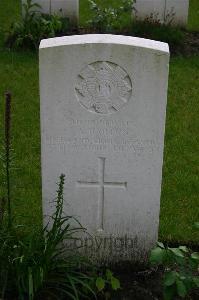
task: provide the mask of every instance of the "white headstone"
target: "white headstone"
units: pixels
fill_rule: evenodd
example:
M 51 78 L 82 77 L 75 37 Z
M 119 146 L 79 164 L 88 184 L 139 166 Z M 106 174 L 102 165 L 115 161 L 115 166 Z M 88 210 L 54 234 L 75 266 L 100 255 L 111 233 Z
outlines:
M 81 242 L 89 256 L 101 261 L 136 260 L 144 260 L 150 249 L 155 245 L 158 235 L 159 212 L 163 156 L 164 133 L 167 92 L 169 53 L 168 45 L 164 43 L 143 39 L 131 37 L 108 35 L 82 35 L 42 40 L 40 47 L 40 74 L 42 169 L 43 211 L 45 216 L 52 215 L 54 208 L 53 201 L 57 187 L 56 183 L 61 173 L 66 174 L 64 213 L 75 216 L 95 239 L 93 240 L 82 237 Z
M 35 10 L 39 11 L 46 14 L 56 14 L 60 15 L 64 17 L 68 17 L 73 23 L 77 23 L 79 18 L 79 0 L 32 0 L 32 3 L 36 3 L 40 5 L 42 7 L 40 8 L 35 8 Z M 22 4 L 26 2 L 28 0 L 22 0 Z
M 165 18 L 166 20 L 167 16 L 173 12 L 174 14 L 173 20 L 171 24 L 175 25 L 186 26 L 188 21 L 189 4 L 189 0 L 166 0 L 166 5 Z
M 168 24 L 171 20 L 171 25 L 175 25 L 186 26 L 188 17 L 189 4 L 189 0 L 136 0 L 136 2 L 134 5 L 135 10 L 134 15 L 135 15 L 137 19 L 139 19 L 143 20 L 150 16 L 155 20 L 159 20 L 160 22 L 164 24 L 164 23 Z

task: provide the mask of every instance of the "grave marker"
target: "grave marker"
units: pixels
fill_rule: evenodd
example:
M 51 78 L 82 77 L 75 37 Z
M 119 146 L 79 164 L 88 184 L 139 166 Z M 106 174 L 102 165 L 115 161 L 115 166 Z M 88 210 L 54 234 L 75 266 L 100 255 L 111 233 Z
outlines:
M 169 24 L 171 21 L 171 25 L 175 25 L 186 26 L 187 24 L 189 5 L 189 0 L 137 0 L 135 4 L 134 2 L 134 7 L 137 11 L 134 11 L 134 15 L 139 19 L 143 20 L 146 18 L 151 16 L 153 21 L 154 20 L 158 20 L 163 24 Z
M 55 208 L 52 202 L 57 187 L 56 183 L 61 173 L 66 174 L 64 213 L 70 215 L 74 215 L 95 239 L 91 240 L 86 237 L 82 236 L 80 242 L 85 248 L 85 252 L 92 258 L 101 262 L 115 262 L 121 260 L 145 260 L 150 249 L 156 244 L 158 234 L 159 212 L 162 170 L 164 133 L 167 92 L 169 54 L 168 45 L 164 43 L 131 37 L 108 35 L 82 35 L 42 40 L 40 47 L 40 83 L 41 105 L 42 183 L 43 199 L 43 212 L 45 216 L 52 215 Z

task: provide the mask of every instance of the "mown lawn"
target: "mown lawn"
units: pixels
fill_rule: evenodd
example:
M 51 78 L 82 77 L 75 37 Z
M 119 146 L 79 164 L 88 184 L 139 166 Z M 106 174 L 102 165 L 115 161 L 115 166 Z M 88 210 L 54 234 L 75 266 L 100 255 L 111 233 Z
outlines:
M 168 240 L 190 242 L 199 241 L 199 235 L 193 228 L 193 223 L 199 219 L 199 117 L 198 95 L 199 91 L 199 56 L 190 58 L 172 57 L 170 64 L 170 69 L 165 147 L 160 224 L 160 240 Z M 41 207 L 40 149 L 39 114 L 38 62 L 37 54 L 29 52 L 14 52 L 0 48 L 0 80 L 1 126 L 0 136 L 3 137 L 2 125 L 3 121 L 3 95 L 6 90 L 10 90 L 13 95 L 13 146 L 15 153 L 15 169 L 12 176 L 13 188 L 13 209 L 18 221 L 34 228 L 40 226 L 42 218 Z M 12 0 L 0 0 L 0 42 L 2 46 L 2 29 L 8 29 L 10 22 L 19 18 L 20 1 Z M 198 0 L 192 0 L 189 24 L 189 30 L 197 29 L 197 13 L 199 5 Z M 87 0 L 80 0 L 80 20 L 85 21 L 88 14 Z
M 193 229 L 193 222 L 199 219 L 199 133 L 199 118 L 198 120 L 199 110 L 198 98 L 199 92 L 199 56 L 197 57 L 188 58 L 176 57 L 171 59 L 170 66 L 167 115 L 165 143 L 163 177 L 161 205 L 160 230 L 160 239 L 194 240 L 195 239 L 199 240 L 199 235 Z
M 199 31 L 199 1 L 197 0 L 190 0 L 189 3 L 189 12 L 188 25 L 188 29 L 194 31 Z

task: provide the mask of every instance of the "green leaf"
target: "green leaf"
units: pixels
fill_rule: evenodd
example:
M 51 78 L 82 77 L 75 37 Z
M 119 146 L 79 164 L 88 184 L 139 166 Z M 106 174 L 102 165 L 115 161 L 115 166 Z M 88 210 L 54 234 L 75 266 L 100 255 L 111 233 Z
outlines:
M 166 273 L 164 279 L 164 285 L 166 286 L 170 286 L 174 284 L 176 280 L 178 274 L 174 271 L 173 271 Z
M 199 222 L 195 222 L 194 225 L 195 228 L 198 229 L 199 229 Z
M 176 282 L 178 295 L 183 298 L 186 296 L 187 292 L 186 287 L 183 282 L 184 281 L 178 280 Z
M 185 246 L 179 246 L 179 249 L 184 252 L 187 253 L 189 252 L 188 248 Z
M 96 280 L 96 286 L 99 291 L 102 291 L 105 287 L 105 281 L 102 277 L 98 277 Z
M 120 281 L 116 278 L 113 276 L 112 275 L 111 282 L 112 289 L 116 291 L 116 290 L 120 289 Z
M 164 244 L 161 242 L 157 242 L 157 246 L 163 249 L 165 249 Z
M 160 264 L 164 261 L 163 260 L 165 254 L 165 250 L 158 247 L 154 249 L 151 252 L 150 256 L 150 260 L 151 264 Z
M 199 288 L 199 277 L 193 277 L 193 281 L 197 288 Z
M 111 279 L 113 275 L 113 274 L 108 268 L 106 271 L 106 276 L 108 280 L 112 280 Z
M 175 256 L 179 257 L 184 258 L 184 253 L 178 248 L 169 248 L 169 249 Z
M 191 254 L 191 258 L 195 260 L 199 260 L 199 253 L 198 252 L 194 252 Z
M 172 300 L 174 299 L 175 291 L 175 286 L 173 285 L 171 286 L 165 286 L 164 289 L 163 294 L 164 300 Z

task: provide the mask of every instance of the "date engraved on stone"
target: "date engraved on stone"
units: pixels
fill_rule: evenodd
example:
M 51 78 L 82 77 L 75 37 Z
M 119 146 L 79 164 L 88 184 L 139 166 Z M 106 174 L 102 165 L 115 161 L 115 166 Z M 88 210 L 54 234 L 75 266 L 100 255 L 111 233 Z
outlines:
M 126 104 L 127 104 L 132 94 L 132 83 L 130 78 L 126 71 L 121 67 L 116 64 L 110 62 L 104 61 L 98 61 L 90 64 L 83 69 L 78 76 L 77 83 L 76 87 L 75 87 L 78 99 L 81 105 L 89 111 L 100 114 L 110 114 L 118 111 Z

